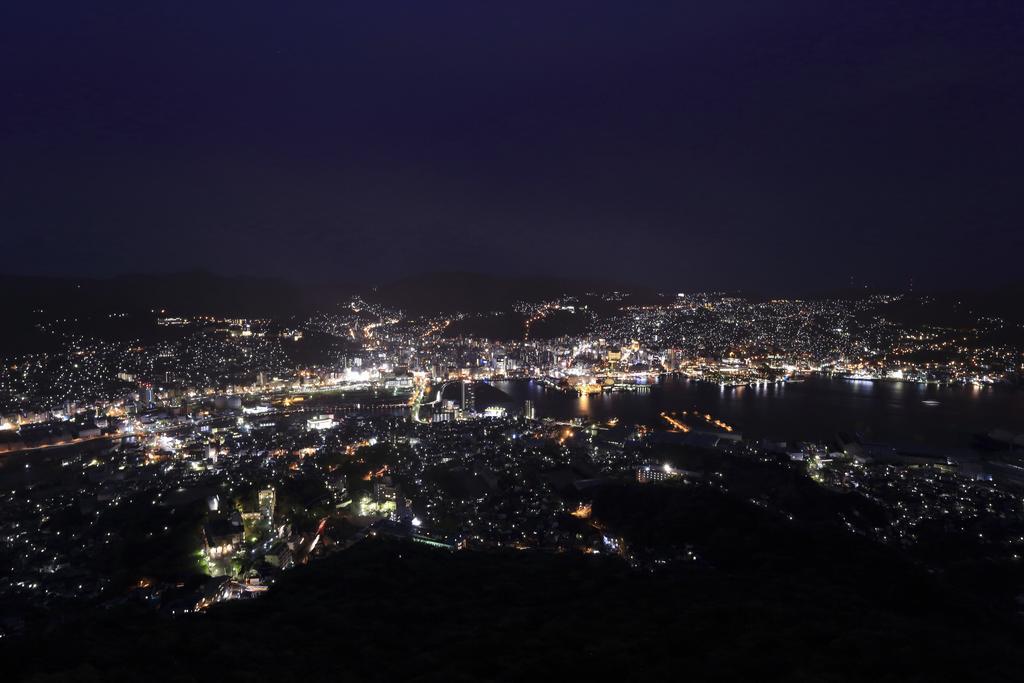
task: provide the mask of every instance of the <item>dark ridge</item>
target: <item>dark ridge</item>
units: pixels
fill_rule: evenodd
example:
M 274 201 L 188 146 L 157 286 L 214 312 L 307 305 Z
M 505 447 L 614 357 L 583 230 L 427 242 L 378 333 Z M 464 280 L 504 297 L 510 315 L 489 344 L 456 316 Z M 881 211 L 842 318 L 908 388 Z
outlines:
M 506 310 L 517 301 L 541 301 L 554 299 L 564 295 L 580 297 L 595 293 L 599 294 L 618 291 L 630 294 L 638 299 L 647 300 L 655 296 L 653 290 L 601 280 L 582 280 L 554 277 L 505 277 L 481 273 L 452 271 L 425 274 L 404 278 L 376 287 L 365 294 L 368 299 L 384 305 L 402 308 L 419 314 L 442 311 L 460 311 L 473 312 L 497 310 Z
M 300 286 L 280 279 L 242 276 L 225 276 L 202 271 L 165 274 L 125 274 L 107 278 L 46 277 L 0 275 L 0 289 L 8 294 L 9 313 L 23 315 L 39 309 L 50 315 L 86 315 L 100 313 L 166 311 L 166 315 L 219 315 L 257 317 L 290 316 L 333 305 L 352 291 L 342 285 Z
M 910 681 L 1011 680 L 1018 669 L 1009 634 L 983 624 L 958 623 L 962 615 L 927 609 L 927 618 L 870 596 L 869 588 L 905 585 L 908 575 L 829 577 L 828 570 L 818 579 L 812 568 L 793 574 L 724 573 L 699 569 L 651 573 L 632 571 L 616 559 L 569 554 L 450 552 L 407 543 L 367 541 L 344 553 L 287 573 L 264 599 L 214 606 L 207 614 L 167 620 L 148 615 L 111 611 L 84 622 L 70 623 L 46 635 L 9 644 L 3 654 L 9 680 L 181 681 L 474 680 L 648 680 L 685 674 L 688 680 Z

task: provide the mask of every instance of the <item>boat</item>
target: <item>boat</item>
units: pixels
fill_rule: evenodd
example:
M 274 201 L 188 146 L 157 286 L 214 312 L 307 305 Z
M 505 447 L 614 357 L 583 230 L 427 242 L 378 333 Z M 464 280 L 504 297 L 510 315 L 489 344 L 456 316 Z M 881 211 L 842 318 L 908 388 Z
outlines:
M 875 381 L 877 377 L 863 373 L 852 373 L 844 376 L 843 378 L 849 381 L 863 381 L 870 382 Z

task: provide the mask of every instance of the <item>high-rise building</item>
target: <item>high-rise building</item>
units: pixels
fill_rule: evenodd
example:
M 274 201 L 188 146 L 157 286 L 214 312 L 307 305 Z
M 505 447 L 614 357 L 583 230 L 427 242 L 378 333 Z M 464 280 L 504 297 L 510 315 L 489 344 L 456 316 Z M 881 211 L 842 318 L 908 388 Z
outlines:
M 461 408 L 464 413 L 471 413 L 475 411 L 475 396 L 473 382 L 470 380 L 464 380 L 461 384 Z
M 273 523 L 276 502 L 276 494 L 274 488 L 268 488 L 259 491 L 258 496 L 259 509 L 262 522 Z
M 524 405 L 524 418 L 531 420 L 535 420 L 536 418 L 535 406 L 532 400 L 526 399 Z

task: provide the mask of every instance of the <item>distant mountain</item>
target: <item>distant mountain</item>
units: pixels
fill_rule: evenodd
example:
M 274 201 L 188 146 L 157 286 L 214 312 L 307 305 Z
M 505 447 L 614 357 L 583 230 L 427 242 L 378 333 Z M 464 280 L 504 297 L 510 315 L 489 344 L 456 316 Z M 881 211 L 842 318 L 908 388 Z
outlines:
M 575 279 L 543 276 L 535 277 L 507 277 L 471 272 L 450 271 L 425 274 L 407 277 L 374 288 L 364 293 L 368 300 L 418 313 L 441 311 L 456 311 L 475 312 L 493 310 L 507 310 L 515 301 L 543 301 L 566 295 L 581 297 L 593 293 L 626 292 L 645 300 L 656 297 L 653 290 L 608 281 Z
M 1024 298 L 1024 281 L 980 289 L 935 289 L 910 291 L 898 289 L 850 287 L 826 290 L 753 295 L 743 292 L 737 294 L 758 301 L 765 301 L 779 297 L 813 300 L 843 299 L 848 300 L 865 300 L 873 296 L 899 296 L 901 300 L 884 304 L 878 311 L 888 319 L 910 325 L 930 324 L 955 327 L 976 325 L 979 317 L 999 317 L 1012 324 L 1024 323 L 1024 307 L 1020 303 Z
M 105 278 L 0 276 L 0 289 L 8 294 L 5 302 L 8 312 L 16 315 L 40 309 L 55 314 L 86 314 L 164 310 L 170 315 L 190 315 L 199 314 L 253 316 L 289 316 L 332 305 L 352 292 L 346 286 L 300 286 L 280 279 L 239 276 L 223 276 L 200 270 L 169 274 L 128 274 Z
M 205 315 L 289 317 L 332 308 L 357 293 L 372 302 L 403 309 L 411 313 L 508 311 L 516 301 L 546 301 L 566 295 L 578 297 L 593 307 L 601 308 L 601 298 L 587 295 L 628 294 L 627 303 L 652 303 L 665 300 L 654 289 L 601 279 L 579 279 L 545 276 L 504 276 L 474 272 L 444 271 L 406 276 L 374 287 L 349 283 L 299 284 L 279 278 L 223 275 L 201 270 L 155 274 L 129 273 L 106 278 L 0 275 L 0 291 L 5 292 L 4 313 L 14 322 L 39 309 L 55 315 L 89 315 L 116 312 L 137 313 L 164 310 L 170 315 Z M 980 315 L 1001 316 L 1012 322 L 1024 322 L 1024 282 L 987 290 L 916 293 L 886 312 L 909 322 L 958 325 L 971 323 Z M 802 297 L 811 299 L 832 298 L 859 298 L 893 292 L 850 289 Z M 618 300 L 605 305 L 619 307 Z M 751 296 L 738 291 L 737 296 Z
M 603 281 L 548 277 L 505 277 L 469 272 L 442 272 L 405 277 L 376 287 L 341 284 L 299 284 L 277 278 L 221 275 L 198 270 L 167 274 L 126 274 L 105 278 L 0 275 L 0 288 L 7 293 L 7 312 L 15 316 L 40 309 L 56 315 L 83 315 L 116 312 L 134 313 L 164 310 L 170 315 L 191 315 L 198 314 L 285 317 L 333 307 L 353 294 L 360 293 L 369 301 L 418 313 L 461 310 L 468 312 L 507 309 L 516 301 L 543 301 L 566 295 L 581 297 L 591 293 L 627 292 L 646 301 L 657 297 L 652 290 Z
M 1024 306 L 1020 305 L 1024 297 L 1024 282 L 985 290 L 961 290 L 918 293 L 907 293 L 899 302 L 885 306 L 886 317 L 908 324 L 929 324 L 955 326 L 973 326 L 982 317 L 996 317 L 1004 319 L 1012 325 L 1024 322 Z

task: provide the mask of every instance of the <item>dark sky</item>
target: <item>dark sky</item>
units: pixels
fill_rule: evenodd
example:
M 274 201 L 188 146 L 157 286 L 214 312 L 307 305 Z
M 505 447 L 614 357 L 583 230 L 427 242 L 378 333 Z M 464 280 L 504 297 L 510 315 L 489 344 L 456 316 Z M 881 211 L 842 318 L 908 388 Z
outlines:
M 856 282 L 888 287 L 985 286 L 1017 277 L 1024 240 L 1024 1 L 926 0 L 543 2 L 158 2 L 10 0 L 0 10 L 0 227 L 4 272 L 80 275 L 206 268 L 220 272 L 374 282 L 413 272 L 459 268 L 503 273 L 601 276 L 670 288 L 821 289 Z

